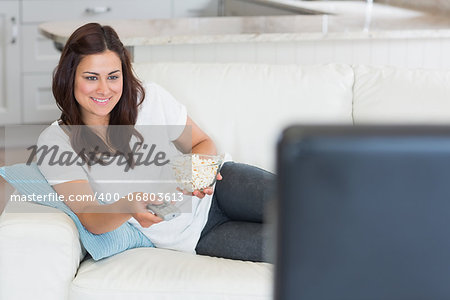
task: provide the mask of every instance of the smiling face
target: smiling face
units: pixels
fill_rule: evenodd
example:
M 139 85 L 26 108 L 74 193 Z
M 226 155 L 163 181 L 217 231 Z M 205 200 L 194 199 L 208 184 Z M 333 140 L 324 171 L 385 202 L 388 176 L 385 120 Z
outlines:
M 83 122 L 87 125 L 108 125 L 109 121 L 109 114 L 121 98 L 123 89 L 122 65 L 119 56 L 113 51 L 107 50 L 101 53 L 88 55 L 81 60 L 76 70 L 75 76 L 74 93 L 75 98 L 80 106 Z

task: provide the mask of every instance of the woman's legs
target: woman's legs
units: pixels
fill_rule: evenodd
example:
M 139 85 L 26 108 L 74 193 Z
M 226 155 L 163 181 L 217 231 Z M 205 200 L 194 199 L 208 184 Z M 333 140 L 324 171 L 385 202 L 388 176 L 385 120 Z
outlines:
M 235 221 L 229 221 L 218 225 L 201 238 L 196 248 L 196 252 L 199 254 L 233 259 L 253 261 L 263 261 L 263 224 L 259 223 Z
M 263 239 L 263 220 L 264 208 L 268 200 L 274 195 L 275 181 L 275 176 L 271 173 L 255 167 L 243 164 L 228 162 L 222 167 L 221 172 L 223 179 L 217 182 L 208 219 L 196 249 L 197 253 L 206 255 L 245 260 L 263 261 L 262 247 Z

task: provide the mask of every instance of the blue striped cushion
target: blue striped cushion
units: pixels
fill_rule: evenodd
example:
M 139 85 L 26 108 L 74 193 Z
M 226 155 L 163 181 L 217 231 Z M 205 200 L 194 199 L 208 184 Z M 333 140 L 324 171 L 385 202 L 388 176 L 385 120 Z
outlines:
M 81 242 L 86 250 L 94 260 L 105 258 L 132 248 L 143 247 L 154 247 L 151 241 L 139 230 L 127 222 L 113 231 L 97 235 L 90 232 L 83 226 L 78 218 L 63 201 L 57 201 L 48 200 L 44 201 L 36 201 L 36 203 L 56 208 L 66 213 L 74 222 L 79 232 Z M 21 164 L 7 166 L 0 168 L 0 175 L 18 191 L 21 195 L 43 195 L 56 194 L 55 190 L 50 186 L 45 178 L 40 171 L 35 163 L 29 165 Z

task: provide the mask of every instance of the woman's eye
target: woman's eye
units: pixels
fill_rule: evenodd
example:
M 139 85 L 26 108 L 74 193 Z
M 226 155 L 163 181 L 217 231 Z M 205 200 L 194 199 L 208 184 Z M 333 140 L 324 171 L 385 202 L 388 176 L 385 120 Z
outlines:
M 113 80 L 115 80 L 119 78 L 119 77 L 115 75 L 112 75 L 108 77 L 108 79 Z
M 97 77 L 93 76 L 87 76 L 86 79 L 89 80 L 97 80 Z

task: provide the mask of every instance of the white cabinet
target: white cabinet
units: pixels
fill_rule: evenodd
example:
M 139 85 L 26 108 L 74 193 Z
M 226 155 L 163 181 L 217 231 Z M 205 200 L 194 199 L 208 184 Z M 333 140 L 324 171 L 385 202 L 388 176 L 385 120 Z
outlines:
M 0 1 L 0 124 L 8 124 L 19 123 L 21 119 L 20 100 L 20 44 L 21 40 L 19 36 L 18 26 L 19 18 L 19 5 L 18 1 Z
M 48 73 L 24 74 L 22 83 L 25 88 L 23 91 L 23 97 L 25 105 L 26 105 L 23 110 L 23 119 L 30 123 L 47 123 L 58 118 L 60 113 L 56 106 L 54 98 L 52 94 L 51 81 L 52 83 L 51 72 Z
M 171 1 L 163 0 L 71 0 L 22 0 L 22 14 L 24 23 L 36 23 L 48 21 L 73 20 L 77 20 L 96 21 L 110 19 L 125 19 L 130 18 L 135 19 L 168 18 L 171 16 Z
M 50 72 L 55 68 L 60 56 L 60 52 L 54 47 L 53 42 L 38 32 L 38 24 L 23 24 L 21 27 L 21 31 L 23 39 L 22 44 L 22 51 L 21 55 L 22 59 L 22 74 L 38 72 Z

